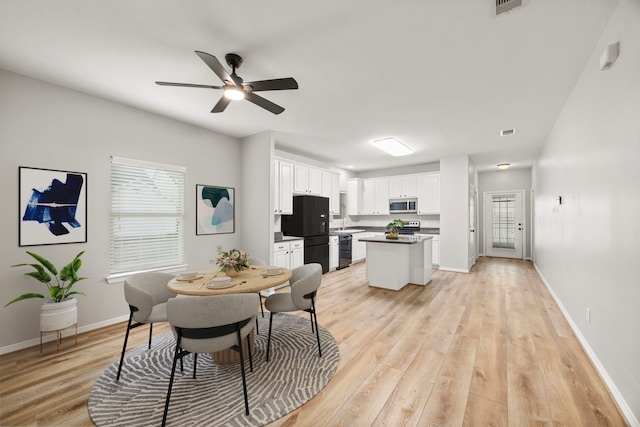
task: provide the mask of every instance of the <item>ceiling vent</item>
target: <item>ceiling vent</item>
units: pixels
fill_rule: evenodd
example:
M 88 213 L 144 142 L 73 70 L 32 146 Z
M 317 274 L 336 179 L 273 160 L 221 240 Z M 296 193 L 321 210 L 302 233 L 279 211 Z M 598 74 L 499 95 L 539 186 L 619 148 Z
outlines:
M 497 15 L 511 11 L 513 9 L 522 5 L 522 0 L 495 0 L 496 10 L 496 15 Z

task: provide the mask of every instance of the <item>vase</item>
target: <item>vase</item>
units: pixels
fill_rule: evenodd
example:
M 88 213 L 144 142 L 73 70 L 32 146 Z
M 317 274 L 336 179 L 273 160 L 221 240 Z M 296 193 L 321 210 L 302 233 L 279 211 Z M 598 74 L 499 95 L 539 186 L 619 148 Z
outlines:
M 40 331 L 45 332 L 56 331 L 64 329 L 77 323 L 77 298 L 69 298 L 60 302 L 53 302 L 51 299 L 45 302 L 41 305 L 40 324 Z
M 230 269 L 225 272 L 225 273 L 226 276 L 230 277 L 234 277 L 238 275 L 238 272 L 234 269 Z

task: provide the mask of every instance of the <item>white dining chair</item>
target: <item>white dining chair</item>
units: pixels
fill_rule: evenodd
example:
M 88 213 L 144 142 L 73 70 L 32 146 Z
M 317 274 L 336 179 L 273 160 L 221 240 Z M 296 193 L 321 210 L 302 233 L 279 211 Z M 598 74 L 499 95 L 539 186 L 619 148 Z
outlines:
M 196 376 L 198 353 L 212 353 L 231 348 L 240 353 L 240 362 L 245 408 L 245 414 L 249 416 L 249 408 L 242 341 L 251 333 L 257 313 L 257 295 L 253 293 L 210 296 L 186 296 L 169 300 L 167 306 L 167 314 L 176 342 L 169 384 L 163 416 L 162 427 L 166 424 L 172 388 L 173 386 L 177 361 L 180 360 L 182 365 L 182 358 L 189 354 L 194 353 L 193 366 L 193 380 Z M 251 350 L 251 343 L 247 343 L 251 372 L 253 368 Z
M 311 321 L 311 331 L 316 333 L 319 355 L 322 358 L 322 353 L 317 321 L 317 317 L 315 303 L 317 291 L 321 284 L 322 280 L 322 265 L 318 263 L 310 263 L 296 268 L 292 270 L 292 276 L 290 280 L 291 292 L 281 292 L 268 296 L 265 301 L 265 305 L 270 314 L 269 329 L 267 347 L 266 361 L 269 361 L 272 330 L 273 317 L 275 313 L 299 311 L 305 311 L 310 313 Z

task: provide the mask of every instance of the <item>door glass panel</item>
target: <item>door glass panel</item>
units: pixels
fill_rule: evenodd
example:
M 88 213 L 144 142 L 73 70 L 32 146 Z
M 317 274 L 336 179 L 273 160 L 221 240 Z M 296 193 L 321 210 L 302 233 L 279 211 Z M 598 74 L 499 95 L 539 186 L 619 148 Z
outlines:
M 510 249 L 515 249 L 515 195 L 502 195 L 500 196 L 493 196 L 492 211 L 493 231 L 492 242 L 493 248 Z

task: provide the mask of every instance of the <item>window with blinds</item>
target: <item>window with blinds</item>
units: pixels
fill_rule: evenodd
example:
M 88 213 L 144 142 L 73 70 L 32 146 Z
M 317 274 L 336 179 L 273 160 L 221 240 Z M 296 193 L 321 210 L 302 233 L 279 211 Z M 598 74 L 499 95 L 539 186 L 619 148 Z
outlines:
M 143 161 L 112 157 L 111 168 L 111 208 L 110 231 L 110 275 L 167 268 L 180 265 L 185 263 L 184 238 L 184 185 L 186 168 Z
M 493 248 L 510 249 L 515 249 L 515 195 L 507 195 L 505 196 L 493 196 L 492 211 L 493 231 L 492 242 Z

